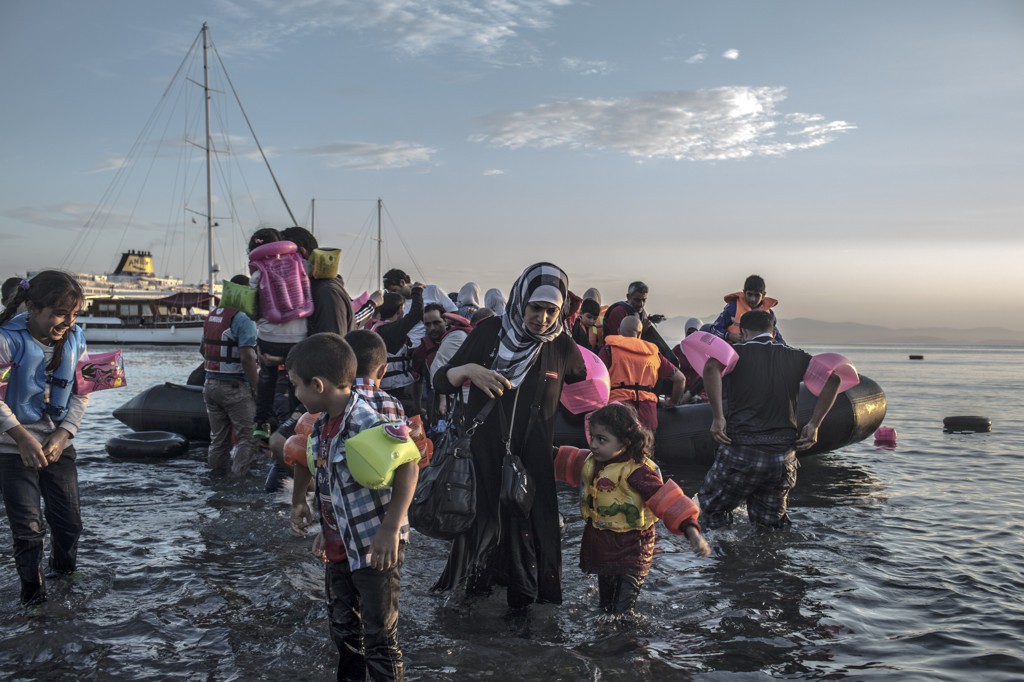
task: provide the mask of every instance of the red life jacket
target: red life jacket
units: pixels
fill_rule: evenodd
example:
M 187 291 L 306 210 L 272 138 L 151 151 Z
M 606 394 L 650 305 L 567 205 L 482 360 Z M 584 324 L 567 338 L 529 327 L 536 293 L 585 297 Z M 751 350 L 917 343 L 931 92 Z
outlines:
M 207 372 L 234 374 L 244 374 L 240 358 L 240 351 L 237 340 L 231 329 L 232 321 L 238 311 L 231 308 L 217 308 L 210 312 L 204 324 L 200 352 L 205 360 L 204 367 Z

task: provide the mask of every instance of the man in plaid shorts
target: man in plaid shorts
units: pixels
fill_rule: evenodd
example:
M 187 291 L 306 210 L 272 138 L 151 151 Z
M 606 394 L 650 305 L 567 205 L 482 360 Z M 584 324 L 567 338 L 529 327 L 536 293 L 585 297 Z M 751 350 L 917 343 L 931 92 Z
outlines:
M 740 320 L 741 342 L 733 346 L 740 358 L 732 372 L 723 377 L 723 364 L 709 358 L 703 373 L 706 391 L 713 411 L 712 436 L 719 443 L 714 464 L 706 476 L 698 495 L 701 508 L 700 523 L 708 529 L 732 524 L 732 510 L 746 501 L 749 521 L 754 525 L 771 528 L 788 526 L 787 501 L 789 491 L 795 486 L 797 466 L 796 451 L 811 448 L 816 441 L 819 426 L 833 405 L 839 388 L 839 376 L 833 375 L 828 381 L 817 402 L 810 421 L 798 431 L 796 419 L 796 408 L 800 385 L 813 356 L 775 341 L 773 320 L 767 311 L 751 310 Z M 723 388 L 727 398 L 728 415 L 723 410 Z

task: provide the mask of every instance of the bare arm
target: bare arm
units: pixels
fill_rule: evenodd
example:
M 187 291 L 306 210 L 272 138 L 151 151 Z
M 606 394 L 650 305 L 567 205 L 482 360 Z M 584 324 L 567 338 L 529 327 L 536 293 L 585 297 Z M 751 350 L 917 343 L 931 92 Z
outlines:
M 712 410 L 713 416 L 711 431 L 713 437 L 717 442 L 728 445 L 731 441 L 726 434 L 726 420 L 724 414 L 722 398 L 722 375 L 723 365 L 715 359 L 708 359 L 704 367 L 703 376 L 705 387 Z
M 293 478 L 292 507 L 290 523 L 292 532 L 301 537 L 305 536 L 306 530 L 312 522 L 312 515 L 306 497 L 312 476 L 306 466 L 300 464 L 293 467 Z
M 240 347 L 241 364 L 246 377 L 253 391 L 256 391 L 258 384 L 258 379 L 259 369 L 256 351 L 254 347 Z
M 416 462 L 408 462 L 395 470 L 392 488 L 392 495 L 382 523 L 371 543 L 370 560 L 373 568 L 383 571 L 391 568 L 397 564 L 399 555 L 399 541 L 400 531 L 414 495 L 419 470 Z
M 832 408 L 839 392 L 840 378 L 837 374 L 833 374 L 827 381 L 818 398 L 810 420 L 802 429 L 796 444 L 796 450 L 806 450 L 812 447 L 817 441 L 817 433 L 821 423 Z

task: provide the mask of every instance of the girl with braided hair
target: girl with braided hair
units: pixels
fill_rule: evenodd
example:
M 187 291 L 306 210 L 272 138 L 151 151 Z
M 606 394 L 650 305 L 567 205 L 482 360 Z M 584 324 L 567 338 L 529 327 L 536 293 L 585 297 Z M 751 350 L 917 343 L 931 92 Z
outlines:
M 71 575 L 76 570 L 78 541 L 82 528 L 74 447 L 68 442 L 76 435 L 89 399 L 74 393 L 76 367 L 87 355 L 85 337 L 75 320 L 85 301 L 80 284 L 69 274 L 50 269 L 22 282 L 0 317 L 0 385 L 4 389 L 0 406 L 0 484 L 12 534 L 15 562 L 21 581 L 21 600 L 26 605 L 44 601 L 46 595 L 43 570 L 44 539 L 48 525 L 52 534 L 47 576 Z M 45 523 L 39 499 L 45 500 Z M 16 312 L 23 303 L 26 312 Z
M 699 510 L 695 502 L 685 495 L 674 481 L 664 483 L 659 469 L 652 459 L 653 433 L 639 421 L 634 407 L 613 402 L 588 415 L 589 451 L 564 446 L 558 449 L 555 460 L 556 478 L 564 482 L 579 486 L 581 491 L 581 513 L 585 521 L 580 553 L 580 566 L 583 571 L 598 576 L 600 606 L 608 612 L 619 614 L 632 610 L 652 563 L 655 541 L 655 524 L 659 517 L 673 533 L 685 535 L 695 553 L 703 558 L 709 556 L 710 548 L 702 536 L 697 521 Z

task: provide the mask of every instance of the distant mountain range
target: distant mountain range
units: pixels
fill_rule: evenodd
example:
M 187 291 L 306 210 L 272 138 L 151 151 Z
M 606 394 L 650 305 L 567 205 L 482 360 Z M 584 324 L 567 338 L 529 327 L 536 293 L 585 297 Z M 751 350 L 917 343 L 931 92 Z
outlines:
M 991 345 L 1024 346 L 1024 333 L 998 327 L 983 327 L 967 329 L 945 328 L 900 328 L 896 329 L 880 326 L 846 322 L 836 323 L 804 318 L 780 319 L 780 327 L 787 343 L 794 346 L 826 344 L 906 344 L 929 345 Z M 686 317 L 673 317 L 658 325 L 659 332 L 672 346 L 682 338 Z M 714 320 L 715 316 L 710 316 L 704 320 Z

